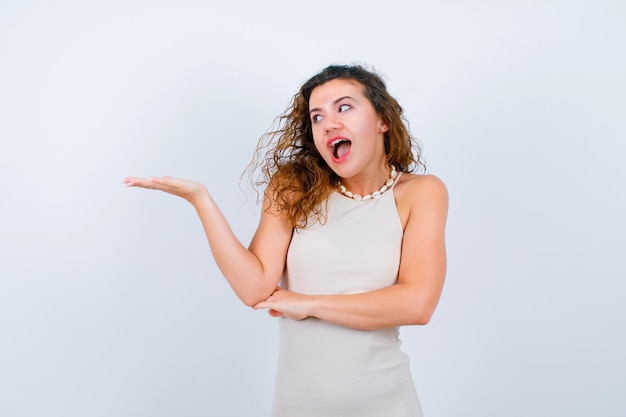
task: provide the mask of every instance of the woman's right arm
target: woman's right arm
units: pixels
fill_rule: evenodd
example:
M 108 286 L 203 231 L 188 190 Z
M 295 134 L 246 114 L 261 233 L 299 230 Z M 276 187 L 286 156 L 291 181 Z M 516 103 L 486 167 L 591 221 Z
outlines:
M 201 221 L 216 263 L 238 297 L 248 306 L 253 306 L 269 297 L 275 290 L 283 274 L 287 251 L 292 235 L 292 227 L 288 220 L 276 210 L 275 206 L 268 194 L 265 195 L 260 222 L 248 249 L 242 245 L 233 232 L 219 208 L 203 185 L 197 182 L 167 177 L 146 179 L 129 177 L 123 181 L 130 186 L 160 190 L 184 198 L 193 205 Z

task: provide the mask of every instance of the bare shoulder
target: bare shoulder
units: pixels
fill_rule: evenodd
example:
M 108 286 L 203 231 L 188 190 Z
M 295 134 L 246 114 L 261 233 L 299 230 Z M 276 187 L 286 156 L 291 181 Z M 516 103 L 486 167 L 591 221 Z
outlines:
M 448 193 L 447 188 L 442 180 L 436 176 L 430 174 L 424 175 L 404 173 L 399 179 L 394 189 L 394 193 L 399 214 L 404 226 L 412 212 L 426 210 L 434 210 L 447 212 L 448 202 Z
M 421 175 L 405 173 L 399 179 L 395 189 L 396 200 L 399 202 L 419 200 L 426 198 L 447 198 L 447 188 L 441 179 L 434 175 Z

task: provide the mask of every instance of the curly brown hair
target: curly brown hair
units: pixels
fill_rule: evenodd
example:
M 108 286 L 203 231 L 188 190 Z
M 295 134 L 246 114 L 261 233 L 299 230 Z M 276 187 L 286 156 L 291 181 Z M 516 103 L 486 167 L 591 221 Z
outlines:
M 294 228 L 305 228 L 310 219 L 324 222 L 325 218 L 327 198 L 335 188 L 340 178 L 328 166 L 315 147 L 309 111 L 309 100 L 312 92 L 316 87 L 335 79 L 348 79 L 356 81 L 363 86 L 365 95 L 389 128 L 384 137 L 387 162 L 395 166 L 398 171 L 409 172 L 426 168 L 421 153 L 421 148 L 410 133 L 402 108 L 396 100 L 388 93 L 385 83 L 379 75 L 360 65 L 331 65 L 305 82 L 292 100 L 286 111 L 275 120 L 274 125 L 259 141 L 254 157 L 247 170 L 251 177 L 253 186 L 260 188 L 265 187 L 277 209 L 286 213 Z M 256 171 L 261 171 L 258 179 L 253 178 Z

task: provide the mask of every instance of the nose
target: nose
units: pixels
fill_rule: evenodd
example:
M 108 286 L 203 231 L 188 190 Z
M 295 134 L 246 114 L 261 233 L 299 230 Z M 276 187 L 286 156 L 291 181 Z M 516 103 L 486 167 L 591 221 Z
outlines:
M 333 115 L 327 115 L 324 119 L 324 126 L 323 126 L 326 133 L 341 129 L 343 127 L 343 123 L 341 121 L 337 116 Z

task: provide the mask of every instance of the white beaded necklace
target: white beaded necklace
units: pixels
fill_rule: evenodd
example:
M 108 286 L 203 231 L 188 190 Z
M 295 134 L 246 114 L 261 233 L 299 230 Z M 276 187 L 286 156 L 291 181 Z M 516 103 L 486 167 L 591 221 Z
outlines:
M 338 181 L 338 187 L 341 193 L 348 197 L 353 199 L 357 201 L 365 201 L 370 199 L 374 199 L 379 197 L 392 186 L 397 176 L 397 174 L 395 166 L 391 165 L 390 178 L 386 180 L 385 184 L 378 190 L 370 194 L 363 196 L 353 193 L 349 191 Z

